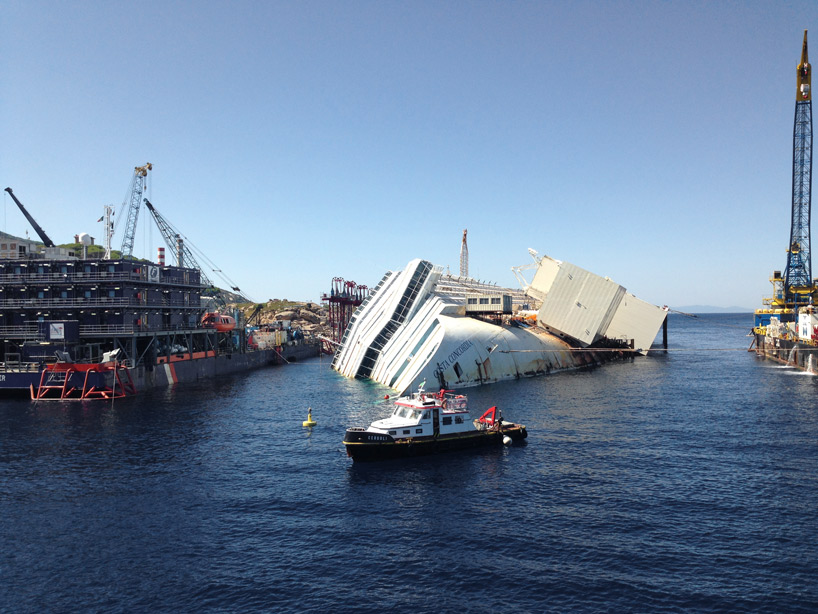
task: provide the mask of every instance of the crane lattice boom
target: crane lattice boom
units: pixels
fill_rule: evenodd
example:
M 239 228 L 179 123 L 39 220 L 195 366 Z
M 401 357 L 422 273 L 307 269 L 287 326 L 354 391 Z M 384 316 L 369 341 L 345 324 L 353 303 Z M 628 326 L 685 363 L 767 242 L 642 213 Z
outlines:
M 793 147 L 792 220 L 788 259 L 784 281 L 785 292 L 788 296 L 793 288 L 808 288 L 812 286 L 810 240 L 811 194 L 812 147 L 811 82 L 811 67 L 808 61 L 807 34 L 805 30 L 801 60 L 797 68 L 797 84 Z
M 178 233 L 172 227 L 159 213 L 147 199 L 144 199 L 145 204 L 149 211 L 152 215 L 170 251 L 177 254 L 177 265 L 200 270 L 201 283 L 209 287 L 214 287 L 214 285 L 208 277 Z M 178 252 L 181 248 L 181 261 L 178 261 Z
M 5 188 L 5 190 L 9 194 L 36 232 L 46 247 L 54 247 L 54 243 L 29 213 L 24 206 L 14 194 L 11 188 L 9 187 Z
M 148 171 L 152 169 L 152 164 L 148 162 L 145 166 L 135 167 L 134 172 L 129 191 L 130 201 L 128 209 L 128 214 L 122 246 L 121 253 L 123 258 L 132 258 L 133 247 L 138 217 L 147 178 Z

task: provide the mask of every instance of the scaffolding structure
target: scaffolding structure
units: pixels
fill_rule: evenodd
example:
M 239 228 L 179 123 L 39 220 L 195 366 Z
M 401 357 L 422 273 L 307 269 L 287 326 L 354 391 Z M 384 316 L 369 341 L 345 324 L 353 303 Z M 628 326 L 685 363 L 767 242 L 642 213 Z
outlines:
M 347 281 L 340 277 L 336 277 L 332 279 L 331 293 L 322 295 L 322 301 L 328 304 L 329 317 L 328 322 L 332 330 L 333 341 L 339 344 L 354 312 L 369 294 L 369 288 L 365 285 L 359 285 L 352 281 Z

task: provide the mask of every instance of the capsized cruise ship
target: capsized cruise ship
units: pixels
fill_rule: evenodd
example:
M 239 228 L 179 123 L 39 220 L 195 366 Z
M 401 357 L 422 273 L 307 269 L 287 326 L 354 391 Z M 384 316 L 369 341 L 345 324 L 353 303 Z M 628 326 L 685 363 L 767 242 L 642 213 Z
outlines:
M 401 393 L 415 388 L 421 383 L 452 389 L 539 375 L 601 363 L 618 356 L 647 352 L 667 316 L 667 310 L 642 301 L 608 278 L 600 277 L 579 267 L 529 250 L 535 263 L 514 268 L 523 289 L 503 288 L 472 279 L 444 274 L 443 268 L 421 259 L 411 260 L 403 271 L 388 271 L 352 317 L 333 359 L 332 368 L 348 377 L 372 379 Z M 521 271 L 533 268 L 534 274 L 530 284 Z

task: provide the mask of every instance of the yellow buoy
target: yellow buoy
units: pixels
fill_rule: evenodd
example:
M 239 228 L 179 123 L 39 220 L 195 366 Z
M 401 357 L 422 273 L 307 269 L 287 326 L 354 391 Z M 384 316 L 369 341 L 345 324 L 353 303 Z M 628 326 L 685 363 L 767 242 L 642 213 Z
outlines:
M 308 408 L 308 413 L 307 420 L 303 421 L 302 424 L 303 427 L 312 427 L 314 426 L 318 423 L 312 419 L 311 412 L 311 408 Z

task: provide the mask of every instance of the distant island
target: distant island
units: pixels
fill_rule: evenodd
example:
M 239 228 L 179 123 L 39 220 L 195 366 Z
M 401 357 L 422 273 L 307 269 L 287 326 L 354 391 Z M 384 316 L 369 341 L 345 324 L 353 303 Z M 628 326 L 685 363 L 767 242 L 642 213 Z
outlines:
M 708 305 L 691 305 L 687 306 L 671 307 L 671 310 L 689 313 L 754 313 L 755 309 L 735 306 L 727 307 L 720 307 Z

